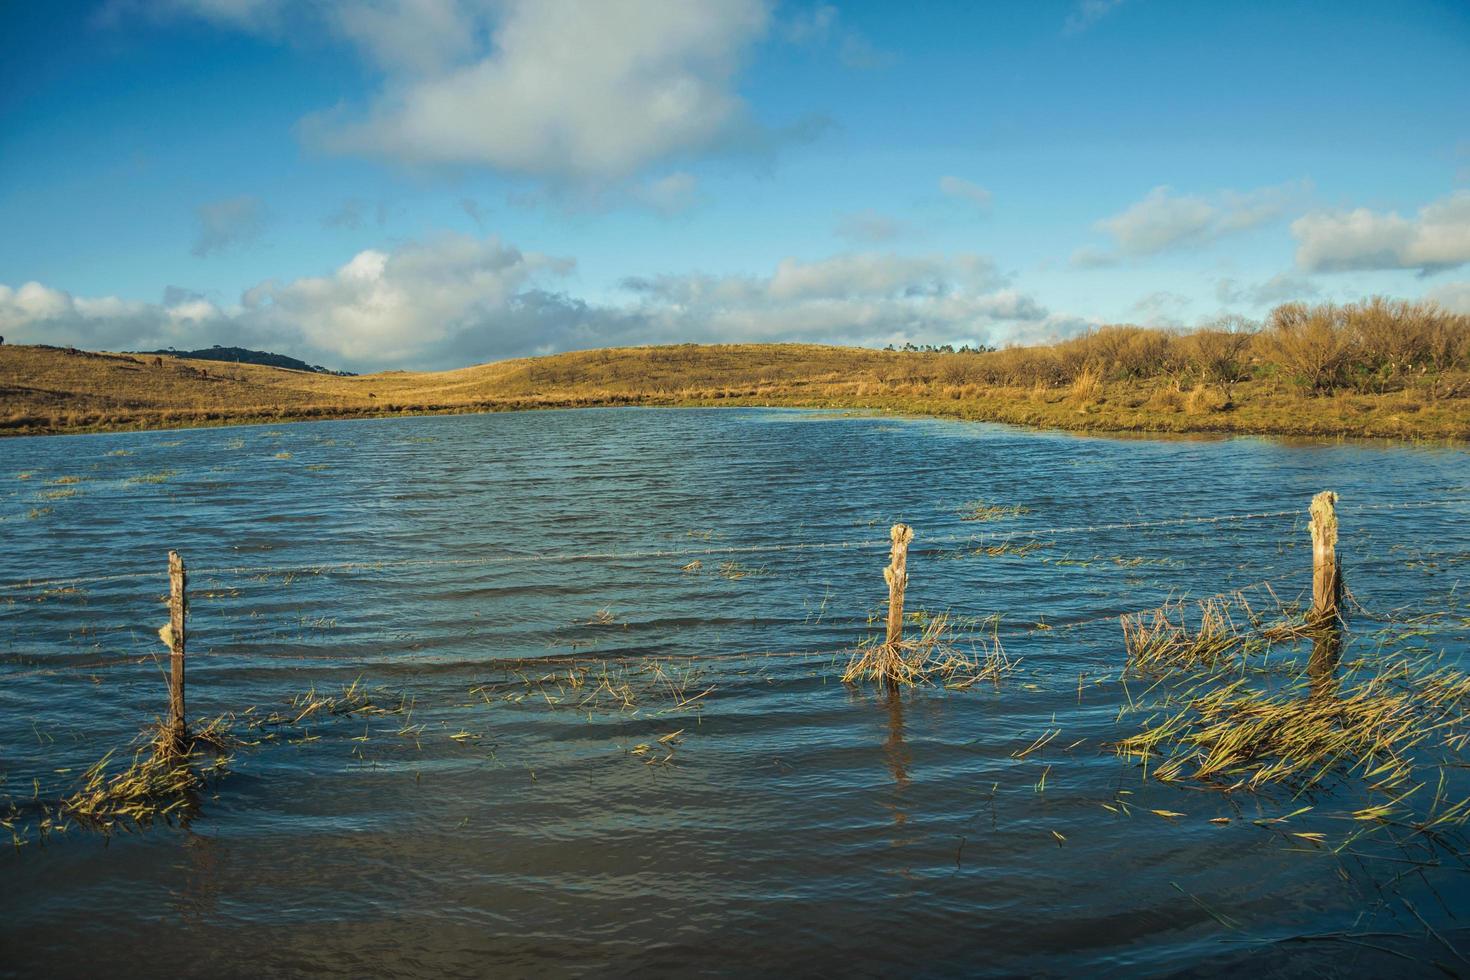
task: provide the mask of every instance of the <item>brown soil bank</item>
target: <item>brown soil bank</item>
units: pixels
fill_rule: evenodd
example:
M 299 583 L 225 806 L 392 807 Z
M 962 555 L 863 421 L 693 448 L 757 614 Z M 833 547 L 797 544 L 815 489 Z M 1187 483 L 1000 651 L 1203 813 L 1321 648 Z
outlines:
M 670 346 L 583 351 L 428 373 L 392 372 L 345 378 L 252 365 L 26 346 L 0 346 L 0 434 L 20 435 L 393 415 L 628 405 L 671 406 L 752 405 L 874 409 L 1088 431 L 1197 432 L 1355 436 L 1464 441 L 1470 438 L 1470 317 L 1428 306 L 1377 299 L 1349 306 L 1287 304 L 1274 310 L 1263 327 L 1235 321 L 1189 334 L 1115 325 L 1054 345 L 981 352 L 901 351 L 791 344 Z

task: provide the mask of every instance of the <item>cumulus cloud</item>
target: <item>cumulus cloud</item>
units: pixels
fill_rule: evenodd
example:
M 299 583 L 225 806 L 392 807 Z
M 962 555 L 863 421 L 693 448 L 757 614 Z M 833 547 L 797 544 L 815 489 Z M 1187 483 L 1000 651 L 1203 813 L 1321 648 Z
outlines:
M 1298 243 L 1296 260 L 1299 267 L 1307 271 L 1339 271 L 1385 269 L 1417 269 L 1423 274 L 1454 268 L 1470 261 L 1470 190 L 1462 190 L 1422 207 L 1413 218 L 1404 218 L 1396 212 L 1379 213 L 1363 208 L 1347 211 L 1320 211 L 1301 216 L 1290 227 Z
M 203 346 L 223 342 L 280 349 L 350 368 L 436 366 L 458 363 L 462 351 L 519 352 L 526 348 L 510 313 L 517 295 L 541 281 L 571 271 L 571 261 L 522 251 L 493 239 L 448 236 L 428 243 L 411 243 L 392 252 L 365 250 L 327 276 L 261 283 L 244 292 L 238 304 L 225 309 L 175 288 L 159 303 L 81 298 L 31 282 L 16 289 L 0 286 L 0 322 L 12 340 L 25 343 L 54 343 L 106 349 Z
M 1233 234 L 1261 226 L 1286 214 L 1306 188 L 1304 184 L 1291 183 L 1241 192 L 1226 190 L 1210 196 L 1178 194 L 1170 186 L 1159 186 L 1118 214 L 1097 222 L 1096 228 L 1112 237 L 1119 254 L 1131 256 L 1150 255 L 1177 248 L 1203 245 Z
M 481 360 L 593 346 L 670 342 L 806 341 L 865 344 L 1035 341 L 1073 329 L 1073 320 L 1054 316 L 1033 297 L 1012 287 L 990 259 L 971 254 L 918 256 L 855 252 L 813 261 L 784 259 L 766 276 L 669 275 L 625 280 L 620 299 L 593 305 L 555 291 L 556 281 L 573 267 L 571 261 L 522 251 L 495 239 L 452 236 L 390 250 L 364 250 L 328 275 L 257 284 L 228 308 L 183 290 L 172 290 L 161 303 L 78 298 L 36 283 L 0 288 L 0 327 L 12 342 L 67 344 L 111 350 L 228 343 L 272 349 L 322 363 L 359 370 L 398 367 L 453 367 Z
M 988 211 L 992 200 L 992 194 L 986 189 L 970 181 L 954 176 L 942 176 L 938 183 L 940 191 L 947 196 L 967 202 L 982 211 Z
M 204 336 L 212 343 L 229 336 L 222 332 L 198 331 L 199 323 L 213 319 L 218 312 L 209 302 L 195 295 L 172 291 L 163 305 L 122 300 L 115 297 L 83 298 L 32 281 L 15 288 L 0 283 L 0 330 L 9 342 L 44 343 L 111 349 L 122 347 L 148 348 L 172 346 L 195 336 Z
M 673 4 L 650 0 L 614 0 L 588 5 L 562 0 L 512 0 L 495 8 L 502 14 L 490 32 L 489 50 L 472 54 L 428 45 L 412 58 L 412 72 L 388 61 L 389 81 L 364 118 L 352 119 L 335 112 L 308 118 L 302 128 L 309 142 L 331 151 L 368 154 L 411 163 L 484 165 L 507 172 L 581 180 L 625 177 L 661 160 L 706 151 L 756 128 L 733 85 L 747 49 L 767 28 L 768 12 L 762 0 L 720 0 L 699 4 Z M 477 32 L 461 24 L 454 32 L 473 39 Z
M 267 211 L 261 199 L 249 196 L 239 196 L 205 203 L 197 207 L 195 212 L 197 228 L 192 254 L 201 258 L 250 244 L 258 239 L 267 222 Z
M 298 134 L 307 145 L 324 152 L 370 156 L 400 164 L 436 168 L 482 167 L 530 178 L 551 188 L 527 198 L 548 202 L 633 196 L 649 173 L 677 169 L 702 156 L 742 157 L 763 164 L 786 146 L 812 140 L 831 127 L 831 120 L 816 114 L 775 125 L 756 119 L 737 89 L 740 74 L 755 44 L 772 31 L 771 0 L 704 0 L 697 4 L 657 0 L 367 0 L 155 0 L 110 0 L 104 20 L 115 23 L 126 17 L 186 16 L 283 43 L 314 36 L 334 37 L 355 48 L 378 76 L 371 91 L 300 119 Z M 850 28 L 838 26 L 836 9 L 820 6 L 786 26 L 787 39 L 838 44 L 841 60 L 854 67 L 878 67 L 892 59 Z
M 975 255 L 902 256 L 874 253 L 851 253 L 814 261 L 784 260 L 767 276 L 678 275 L 627 279 L 622 285 L 635 300 L 623 313 L 640 322 L 642 331 L 652 338 L 745 341 L 797 340 L 855 344 L 985 342 L 1036 339 L 1060 329 L 1036 299 L 1011 287 L 990 259 Z
M 369 58 L 385 68 L 411 74 L 431 74 L 473 56 L 479 26 L 474 5 L 455 0 L 389 0 L 385 2 L 344 2 L 328 5 L 324 10 L 338 33 L 359 47 Z M 196 5 L 206 0 L 185 0 Z M 207 0 L 217 4 L 223 0 Z

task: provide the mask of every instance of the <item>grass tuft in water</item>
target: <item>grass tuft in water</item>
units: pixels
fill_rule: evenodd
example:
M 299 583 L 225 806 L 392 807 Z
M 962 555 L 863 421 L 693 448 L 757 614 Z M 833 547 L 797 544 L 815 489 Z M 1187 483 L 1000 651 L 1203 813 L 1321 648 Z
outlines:
M 979 648 L 965 654 L 956 646 L 956 634 L 948 613 L 927 617 L 921 634 L 917 639 L 895 643 L 875 642 L 862 645 L 852 655 L 842 675 L 843 683 L 855 684 L 867 681 L 897 687 L 933 684 L 952 689 L 966 689 L 983 682 L 992 683 L 998 688 L 1002 678 L 1014 670 L 1019 662 L 1008 657 L 995 633 L 988 642 L 982 638 Z
M 1232 607 L 1239 606 L 1249 617 L 1250 611 L 1243 598 L 1236 596 L 1231 599 L 1211 598 L 1193 604 L 1197 609 L 1197 620 L 1191 625 L 1188 605 L 1182 602 L 1168 603 L 1150 612 L 1125 615 L 1120 618 L 1127 654 L 1129 669 L 1135 673 L 1161 675 L 1180 670 L 1212 669 L 1229 659 L 1245 645 L 1246 635 L 1232 617 Z
M 965 521 L 984 522 L 1000 519 L 1020 516 L 1029 513 L 1030 509 L 1022 505 L 1005 505 L 988 503 L 982 500 L 972 500 L 960 506 L 961 519 Z
M 198 793 L 206 786 L 209 778 L 223 773 L 229 760 L 227 750 L 231 740 L 226 719 L 218 718 L 193 731 L 182 750 L 161 728 L 154 731 L 148 743 L 137 747 L 127 768 L 115 772 L 111 766 L 115 753 L 111 751 L 83 774 L 81 787 L 62 802 L 61 813 L 86 828 L 110 835 L 114 830 L 146 827 L 159 820 L 170 822 L 198 804 Z

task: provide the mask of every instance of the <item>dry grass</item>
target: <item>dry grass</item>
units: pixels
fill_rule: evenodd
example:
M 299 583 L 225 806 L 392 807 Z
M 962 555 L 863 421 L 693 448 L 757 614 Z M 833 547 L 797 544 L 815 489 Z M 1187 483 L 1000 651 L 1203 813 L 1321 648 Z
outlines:
M 1396 845 L 1414 839 L 1460 854 L 1459 838 L 1448 836 L 1470 821 L 1470 799 L 1456 801 L 1446 795 L 1446 770 L 1465 767 L 1462 754 L 1470 737 L 1466 707 L 1470 702 L 1470 675 L 1417 654 L 1388 654 L 1376 648 L 1371 663 L 1359 660 L 1338 677 L 1338 643 L 1319 638 L 1306 669 L 1284 683 L 1255 684 L 1242 675 L 1228 680 L 1218 673 L 1196 674 L 1186 690 L 1166 696 L 1163 711 L 1146 719 L 1137 732 L 1113 744 L 1117 755 L 1142 762 L 1146 774 L 1158 781 L 1232 793 L 1282 790 L 1298 800 L 1349 782 L 1356 786 L 1354 808 L 1339 819 L 1346 833 L 1337 850 L 1384 828 L 1393 829 Z M 1317 845 L 1327 844 L 1327 834 L 1316 832 L 1290 835 Z
M 505 702 L 515 704 L 543 705 L 553 709 L 571 709 L 580 713 L 597 712 L 637 713 L 645 710 L 661 713 L 701 710 L 715 688 L 699 664 L 666 662 L 654 658 L 625 661 L 605 660 L 567 663 L 545 673 L 531 673 L 524 669 L 508 669 L 508 676 L 473 686 L 468 693 L 486 703 Z M 527 661 L 526 668 L 537 666 L 534 661 Z
M 1328 778 L 1356 771 L 1380 791 L 1391 792 L 1404 788 L 1413 772 L 1408 753 L 1449 724 L 1432 701 L 1419 702 L 1414 684 L 1402 684 L 1405 675 L 1391 669 L 1330 692 L 1305 680 L 1274 691 L 1259 690 L 1242 677 L 1186 700 L 1178 711 L 1147 723 L 1142 731 L 1115 744 L 1118 754 L 1143 760 L 1161 756 L 1151 774 L 1161 781 L 1194 780 L 1227 789 L 1257 789 L 1267 784 L 1283 784 L 1297 791 L 1318 786 Z
M 252 719 L 252 726 L 300 725 L 315 718 L 400 714 L 411 710 L 411 704 L 403 692 L 374 691 L 365 686 L 360 676 L 337 695 L 330 695 L 318 692 L 314 686 L 306 691 L 293 697 L 287 712 L 274 712 L 266 716 Z
M 960 509 L 961 519 L 965 521 L 984 522 L 1025 515 L 1031 510 L 1023 505 L 1011 505 L 991 504 L 981 500 L 974 500 L 963 504 Z
M 842 674 L 842 682 L 850 684 L 869 682 L 894 687 L 937 685 L 952 689 L 967 689 L 981 683 L 990 683 L 999 688 L 1000 681 L 1020 663 L 1007 656 L 996 634 L 980 641 L 978 649 L 972 643 L 970 653 L 960 651 L 952 621 L 947 613 L 927 618 L 919 638 L 896 643 L 874 642 L 862 645 L 852 655 Z
M 1243 613 L 1247 628 L 1254 617 L 1243 596 L 1214 597 L 1191 604 L 1180 602 L 1168 603 L 1150 612 L 1120 616 L 1130 671 L 1141 674 L 1160 675 L 1183 670 L 1214 669 L 1244 648 L 1246 636 L 1236 622 L 1236 614 Z M 1190 620 L 1191 605 L 1195 611 L 1194 622 Z
M 226 750 L 230 742 L 226 720 L 219 718 L 192 732 L 182 752 L 161 729 L 135 750 L 128 766 L 115 772 L 111 766 L 115 753 L 110 752 L 83 774 L 81 787 L 63 801 L 59 812 L 86 828 L 109 834 L 119 829 L 146 827 L 157 821 L 171 822 L 198 804 L 198 794 L 207 784 L 208 779 L 223 772 L 228 762 Z
M 338 377 L 263 367 L 19 346 L 0 346 L 0 432 L 28 433 L 151 428 L 342 417 L 615 405 L 770 405 L 887 410 L 1075 429 L 1115 431 L 1213 431 L 1470 439 L 1470 318 L 1423 305 L 1376 300 L 1354 306 L 1280 307 L 1262 330 L 1247 322 L 1223 323 L 1185 334 L 1125 326 L 1108 326 L 1054 345 L 971 353 L 928 353 L 801 345 L 686 345 L 581 351 L 433 373 L 394 372 L 358 377 Z

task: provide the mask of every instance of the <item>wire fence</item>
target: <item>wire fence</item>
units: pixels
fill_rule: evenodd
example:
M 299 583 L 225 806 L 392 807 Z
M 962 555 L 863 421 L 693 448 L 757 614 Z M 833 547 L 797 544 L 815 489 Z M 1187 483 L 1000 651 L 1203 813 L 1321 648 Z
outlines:
M 1087 614 L 1081 618 L 1047 622 L 1044 615 L 973 617 L 990 635 L 1011 640 L 1041 635 L 1056 636 L 1104 623 L 1117 623 L 1126 617 L 1142 616 L 1167 605 L 1260 595 L 1274 599 L 1293 594 L 1295 602 L 1311 588 L 1305 577 L 1311 571 L 1294 563 L 1275 563 L 1256 569 L 1254 574 L 1277 573 L 1205 594 L 1174 589 L 1144 604 Z M 660 652 L 656 660 L 671 661 L 811 660 L 824 661 L 853 652 L 857 643 L 832 648 L 755 651 L 748 649 L 714 652 Z M 80 664 L 57 664 L 5 672 L 8 680 L 49 674 L 87 674 L 153 663 L 163 669 L 163 656 L 152 650 L 146 654 L 120 655 Z M 549 654 L 536 657 L 488 657 L 475 660 L 475 669 L 504 670 L 519 666 L 555 666 L 599 661 L 630 661 L 645 656 L 636 652 L 613 652 L 609 654 Z M 1410 557 L 1379 558 L 1345 563 L 1345 574 L 1393 569 L 1428 558 L 1458 558 L 1470 564 L 1470 553 L 1453 551 L 1437 552 L 1416 552 Z M 288 661 L 344 660 L 338 652 L 326 651 L 313 655 L 295 648 Z M 874 623 L 872 617 L 822 617 L 829 624 L 846 624 L 855 628 Z M 1358 604 L 1357 615 L 1367 620 L 1394 621 L 1392 614 L 1375 614 Z M 1233 519 L 1258 519 L 1292 514 L 1296 511 L 1278 511 L 1268 514 L 1233 514 Z M 190 661 L 211 657 L 209 652 L 191 652 Z M 1172 526 L 1177 522 L 1145 522 L 1149 526 Z
M 249 565 L 190 568 L 191 576 L 240 577 L 265 575 L 355 573 L 403 568 L 470 567 L 520 563 L 623 562 L 654 560 L 692 560 L 715 557 L 788 553 L 879 550 L 889 547 L 887 538 L 868 538 L 852 540 L 803 542 L 620 551 L 552 552 L 513 553 L 456 558 L 427 558 L 366 560 L 296 565 Z M 969 545 L 1129 530 L 1192 526 L 1204 526 L 1287 518 L 1302 518 L 1304 509 L 1203 516 L 1186 516 L 1154 520 L 948 534 L 918 538 L 925 548 L 942 545 Z M 160 579 L 160 571 L 154 569 L 85 576 L 47 578 L 0 584 L 0 594 L 34 592 L 87 585 Z M 1339 517 L 1362 513 L 1429 509 L 1470 503 L 1470 497 L 1360 505 L 1338 509 Z

